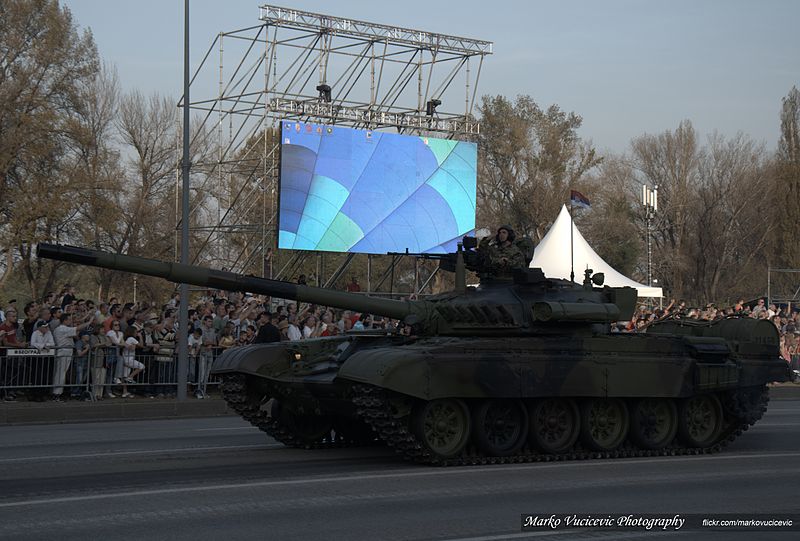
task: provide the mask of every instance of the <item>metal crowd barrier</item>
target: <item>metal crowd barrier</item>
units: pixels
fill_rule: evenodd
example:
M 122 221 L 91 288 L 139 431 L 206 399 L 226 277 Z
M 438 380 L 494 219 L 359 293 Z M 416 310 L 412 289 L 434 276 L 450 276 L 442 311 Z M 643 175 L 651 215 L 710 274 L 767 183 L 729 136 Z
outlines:
M 125 362 L 121 353 L 111 346 L 90 350 L 88 355 L 79 358 L 73 348 L 53 348 L 41 350 L 34 348 L 14 348 L 0 347 L 0 397 L 44 401 L 57 397 L 90 401 L 113 398 L 156 397 L 174 397 L 177 393 L 178 382 L 177 371 L 177 354 L 134 354 L 133 362 Z M 219 350 L 208 353 L 190 357 L 187 377 L 189 394 L 198 398 L 204 398 L 221 384 L 221 379 L 209 375 L 211 365 Z

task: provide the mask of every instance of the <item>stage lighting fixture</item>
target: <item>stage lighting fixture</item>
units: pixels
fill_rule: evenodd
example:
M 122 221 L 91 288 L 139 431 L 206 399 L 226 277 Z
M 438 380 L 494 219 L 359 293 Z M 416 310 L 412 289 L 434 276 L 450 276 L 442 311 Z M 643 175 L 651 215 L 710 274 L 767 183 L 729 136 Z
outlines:
M 316 89 L 319 93 L 319 98 L 327 103 L 331 103 L 331 87 L 326 84 L 321 84 L 316 87 Z
M 437 99 L 433 99 L 429 101 L 428 101 L 426 105 L 426 112 L 427 116 L 433 116 L 437 106 L 441 105 L 441 100 Z

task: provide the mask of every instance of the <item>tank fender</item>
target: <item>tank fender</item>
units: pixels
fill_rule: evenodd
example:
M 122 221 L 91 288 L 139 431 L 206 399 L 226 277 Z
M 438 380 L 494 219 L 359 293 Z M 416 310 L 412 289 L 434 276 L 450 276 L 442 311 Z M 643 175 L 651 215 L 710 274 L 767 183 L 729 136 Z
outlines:
M 256 344 L 228 349 L 214 361 L 211 374 L 220 374 L 236 372 L 274 379 L 291 378 L 299 374 L 304 376 L 333 371 L 349 352 L 350 345 L 354 343 L 354 335 L 317 338 L 308 340 L 261 344 Z M 381 337 L 368 337 L 367 340 L 375 340 Z
M 446 340 L 436 344 L 423 344 L 381 351 L 379 355 L 369 351 L 359 351 L 350 356 L 341 367 L 337 377 L 351 382 L 368 384 L 425 400 L 456 396 L 468 398 L 484 398 L 488 396 L 519 396 L 520 390 L 519 374 L 508 363 L 470 361 L 465 354 L 463 340 L 459 344 Z
M 710 361 L 723 361 L 729 358 L 732 352 L 728 342 L 724 338 L 708 337 L 683 336 L 682 340 L 691 356 L 696 359 L 700 359 Z
M 231 348 L 225 351 L 214 360 L 210 374 L 222 374 L 235 372 L 259 376 L 275 376 L 289 371 L 294 357 L 290 347 L 287 347 L 286 343 L 271 343 L 267 344 L 255 344 L 241 347 Z

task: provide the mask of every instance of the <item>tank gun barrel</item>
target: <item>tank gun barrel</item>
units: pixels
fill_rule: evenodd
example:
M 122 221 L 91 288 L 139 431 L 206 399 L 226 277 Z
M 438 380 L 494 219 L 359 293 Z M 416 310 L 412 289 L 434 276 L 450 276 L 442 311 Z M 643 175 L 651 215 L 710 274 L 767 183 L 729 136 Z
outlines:
M 40 243 L 37 247 L 37 256 L 45 258 L 91 266 L 158 277 L 177 283 L 185 283 L 197 286 L 230 291 L 244 291 L 298 301 L 319 304 L 344 309 L 348 309 L 400 319 L 416 312 L 412 302 L 383 299 L 352 293 L 290 283 L 178 263 L 162 261 L 71 246 Z

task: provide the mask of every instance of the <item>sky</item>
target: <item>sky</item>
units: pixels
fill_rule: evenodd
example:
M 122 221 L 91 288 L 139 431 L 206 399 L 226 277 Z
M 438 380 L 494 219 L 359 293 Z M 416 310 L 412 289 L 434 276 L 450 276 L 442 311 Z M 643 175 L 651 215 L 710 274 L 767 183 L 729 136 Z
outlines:
M 494 53 L 486 58 L 479 84 L 479 95 L 532 96 L 541 107 L 556 103 L 562 110 L 575 112 L 584 119 L 579 133 L 602 151 L 625 152 L 632 138 L 674 129 L 686 118 L 703 137 L 717 131 L 728 138 L 742 132 L 774 151 L 779 137 L 781 99 L 795 86 L 800 87 L 800 1 L 792 0 L 602 0 L 533 0 L 455 1 L 405 0 L 401 2 L 374 0 L 299 0 L 293 3 L 283 0 L 274 5 L 372 22 L 491 41 Z M 177 99 L 183 92 L 183 0 L 62 0 L 80 27 L 92 29 L 102 60 L 116 67 L 123 91 L 157 92 Z M 217 34 L 257 25 L 260 2 L 249 0 L 190 0 L 191 70 L 195 69 Z

